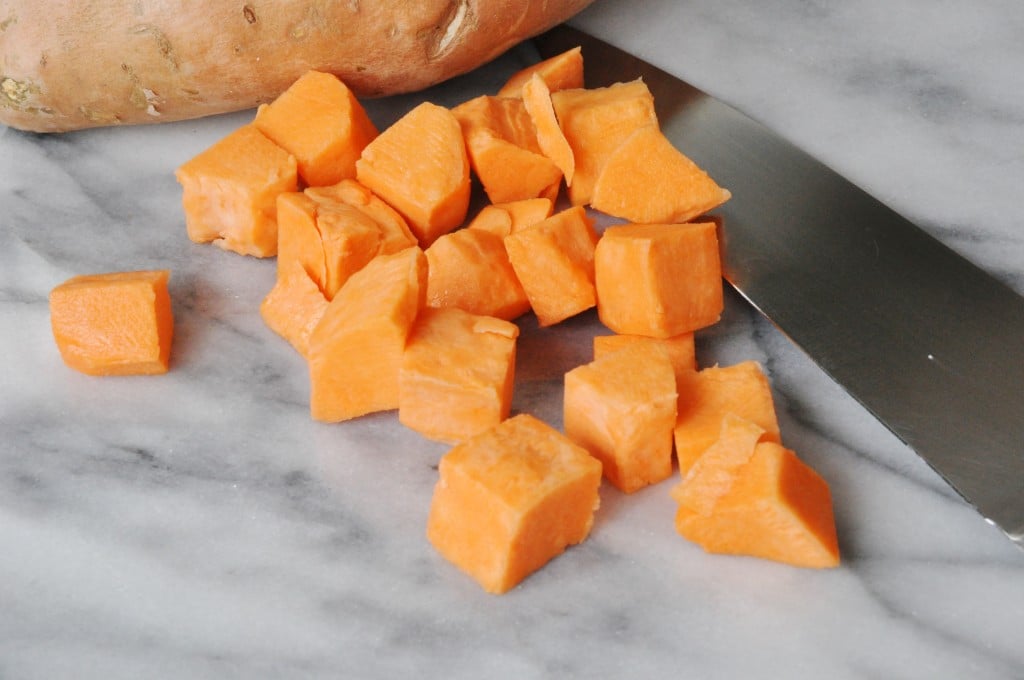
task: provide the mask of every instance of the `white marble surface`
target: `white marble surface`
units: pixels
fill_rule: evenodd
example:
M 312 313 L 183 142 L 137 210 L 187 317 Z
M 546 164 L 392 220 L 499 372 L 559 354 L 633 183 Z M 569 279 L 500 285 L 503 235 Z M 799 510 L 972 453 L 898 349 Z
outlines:
M 489 596 L 433 553 L 423 534 L 437 458 L 445 450 L 400 427 L 391 413 L 334 426 L 310 422 L 306 402 L 307 379 L 300 359 L 262 324 L 255 310 L 272 282 L 274 265 L 187 241 L 172 169 L 250 116 L 251 112 L 201 121 L 43 137 L 0 129 L 0 561 L 0 678 L 444 677 L 449 678 L 689 677 L 708 678 L 1024 678 L 1024 555 L 772 328 L 732 296 L 722 323 L 700 336 L 699 358 L 704 363 L 759 359 L 770 370 L 785 440 L 832 483 L 844 565 L 835 571 L 809 572 L 755 560 L 707 556 L 675 535 L 667 483 L 626 498 L 606 486 L 593 536 L 501 598 Z M 599 0 L 575 21 L 657 61 L 772 126 L 1024 294 L 1024 250 L 1020 205 L 1024 174 L 1024 8 L 1017 0 L 901 0 L 649 1 Z M 75 273 L 169 266 L 177 325 L 172 372 L 160 378 L 94 379 L 63 367 L 50 336 L 46 298 L 51 287 Z M 525 322 L 516 406 L 559 423 L 560 372 L 584 360 L 597 321 L 586 314 L 550 334 Z M 446 104 L 493 87 L 530 55 L 522 49 L 486 69 L 430 94 Z M 416 97 L 368 104 L 377 122 L 384 125 Z

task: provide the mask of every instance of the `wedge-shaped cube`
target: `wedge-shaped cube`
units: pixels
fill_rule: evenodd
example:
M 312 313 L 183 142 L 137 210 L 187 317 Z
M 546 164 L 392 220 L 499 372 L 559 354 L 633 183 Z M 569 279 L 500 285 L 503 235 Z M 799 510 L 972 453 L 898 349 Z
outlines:
M 516 345 L 519 329 L 515 324 L 497 318 L 469 313 L 457 308 L 439 309 L 428 308 L 421 311 L 406 344 L 399 377 L 399 422 L 431 439 L 453 443 L 462 441 L 500 423 L 508 417 L 511 407 L 515 369 Z
M 313 419 L 331 422 L 346 420 L 372 412 L 394 409 L 399 407 L 399 371 L 407 337 L 423 304 L 426 287 L 426 260 L 422 250 L 415 246 L 390 255 L 378 256 L 350 278 L 331 302 L 309 339 L 310 408 Z
M 169 272 L 165 270 L 122 272 L 76 276 L 55 287 L 48 296 L 52 331 L 63 360 L 70 367 L 88 375 L 122 375 L 167 373 L 173 334 L 173 320 L 170 297 L 167 287 Z
M 541 326 L 549 326 L 593 307 L 597 301 L 594 283 L 594 261 L 597 239 L 592 220 L 581 205 L 558 212 L 544 220 L 509 235 L 504 240 L 509 259 Z
M 679 376 L 696 370 L 695 341 L 693 333 L 686 333 L 668 338 L 653 338 L 636 335 L 598 335 L 593 338 L 593 355 L 595 359 L 624 348 L 634 343 L 650 343 L 661 346 L 667 353 L 678 381 Z
M 348 87 L 334 75 L 313 70 L 304 74 L 272 102 L 259 107 L 253 124 L 270 139 L 296 157 L 299 174 L 308 186 L 319 186 L 335 184 L 343 179 L 355 177 L 355 163 L 365 146 L 379 133 L 362 106 Z
M 582 542 L 589 533 L 599 501 L 601 463 L 556 430 L 527 413 L 513 417 L 450 450 L 442 459 L 428 517 L 427 538 L 444 557 L 476 580 L 488 592 L 497 594 L 506 592 L 572 545 Z
M 322 318 L 328 306 L 329 302 L 317 285 L 297 262 L 292 262 L 289 270 L 279 272 L 274 286 L 262 302 L 260 308 L 261 317 L 270 329 L 289 342 L 301 356 L 307 357 L 309 352 L 309 339 L 313 330 Z
M 461 229 L 438 238 L 426 251 L 428 266 L 427 306 L 439 308 L 458 308 L 473 313 L 511 320 L 529 311 L 530 303 L 510 261 L 501 237 L 482 229 Z
M 617 147 L 636 130 L 647 125 L 658 125 L 653 96 L 643 81 L 638 79 L 601 88 L 585 88 L 564 89 L 551 92 L 551 100 L 557 119 L 573 153 L 574 171 L 568 194 L 573 205 L 582 205 L 590 203 L 594 186 L 604 164 Z
M 637 343 L 569 371 L 564 377 L 564 427 L 567 435 L 601 461 L 605 477 L 620 490 L 629 493 L 670 477 L 672 470 L 672 430 L 676 420 L 677 392 L 672 366 L 664 348 L 649 343 Z
M 638 129 L 610 154 L 598 175 L 593 191 L 591 206 L 596 210 L 637 223 L 679 223 L 689 221 L 719 206 L 731 197 L 730 191 L 722 188 L 700 167 L 672 145 L 656 125 L 648 125 Z
M 470 100 L 454 108 L 453 113 L 459 120 L 473 170 L 492 203 L 502 203 L 543 196 L 555 200 L 562 178 L 562 172 L 554 162 L 544 155 L 538 143 L 536 130 L 522 100 L 484 95 Z
M 685 476 L 696 459 L 718 439 L 724 418 L 730 413 L 755 423 L 765 431 L 767 440 L 779 441 L 779 427 L 769 382 L 759 364 L 754 361 L 747 361 L 725 367 L 712 366 L 699 371 L 683 373 L 677 376 L 679 396 L 677 421 L 673 432 L 680 473 Z
M 356 179 L 401 213 L 423 248 L 427 247 L 439 236 L 460 227 L 467 214 L 471 189 L 469 160 L 459 121 L 448 109 L 425 101 L 407 113 L 368 144 L 356 164 Z
M 715 223 L 706 222 L 689 224 L 628 224 L 607 228 L 597 245 L 594 265 L 599 319 L 615 333 L 665 338 L 697 330 L 715 323 L 720 317 L 724 304 L 721 264 Z
M 809 568 L 829 568 L 839 565 L 840 557 L 830 491 L 827 482 L 789 450 L 776 442 L 764 441 L 751 442 L 749 437 L 740 437 L 732 443 L 739 448 L 731 452 L 720 451 L 714 446 L 704 455 L 712 458 L 705 467 L 703 455 L 696 465 L 704 468 L 694 476 L 693 485 L 711 479 L 713 483 L 704 485 L 700 491 L 688 488 L 689 478 L 672 490 L 679 503 L 675 520 L 677 531 L 709 552 L 751 556 Z
M 248 255 L 264 257 L 276 255 L 278 242 L 276 214 L 276 198 L 280 193 L 297 190 L 298 177 L 295 157 L 270 140 L 251 124 L 242 126 L 176 169 L 176 178 L 183 188 L 183 205 L 188 236 L 195 242 L 211 242 L 225 249 Z

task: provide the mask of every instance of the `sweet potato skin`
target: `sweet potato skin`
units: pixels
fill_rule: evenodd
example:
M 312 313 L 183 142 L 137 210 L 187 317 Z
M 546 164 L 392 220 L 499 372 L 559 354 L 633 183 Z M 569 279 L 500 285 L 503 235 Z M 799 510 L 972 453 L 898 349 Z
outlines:
M 109 125 L 173 121 L 251 108 L 272 100 L 307 70 L 316 69 L 336 74 L 361 98 L 416 91 L 468 71 L 492 59 L 518 43 L 566 19 L 590 4 L 593 0 L 423 0 L 416 2 L 401 0 L 326 2 L 319 0 L 186 0 L 176 3 L 142 3 L 123 0 L 89 0 L 69 5 L 58 0 L 9 0 L 0 16 L 0 123 L 25 130 L 51 132 Z

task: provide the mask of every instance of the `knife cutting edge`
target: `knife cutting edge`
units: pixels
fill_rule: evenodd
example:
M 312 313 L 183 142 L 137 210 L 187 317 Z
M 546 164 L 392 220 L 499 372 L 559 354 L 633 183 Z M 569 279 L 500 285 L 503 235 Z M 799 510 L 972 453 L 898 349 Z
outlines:
M 533 39 L 542 59 L 582 45 L 589 88 L 642 77 L 652 92 L 662 129 L 671 141 L 733 193 L 730 201 L 717 211 L 724 219 L 723 268 L 726 280 L 838 383 L 944 478 L 964 499 L 1024 549 L 1024 298 L 829 168 L 747 116 L 656 67 L 565 24 Z

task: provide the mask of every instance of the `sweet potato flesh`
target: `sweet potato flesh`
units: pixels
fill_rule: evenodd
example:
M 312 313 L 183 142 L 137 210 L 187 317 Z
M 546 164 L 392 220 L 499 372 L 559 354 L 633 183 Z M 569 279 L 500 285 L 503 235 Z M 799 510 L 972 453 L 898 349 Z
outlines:
M 758 443 L 764 439 L 765 431 L 755 423 L 730 413 L 723 418 L 718 437 L 697 459 L 684 476 L 683 481 L 673 491 L 674 498 L 682 505 L 693 511 L 707 515 L 711 513 L 719 499 L 731 489 L 738 475 L 738 470 L 748 463 Z
M 697 370 L 694 333 L 685 333 L 667 338 L 653 338 L 636 335 L 596 335 L 593 339 L 593 354 L 596 359 L 629 346 L 635 343 L 648 343 L 660 346 L 666 352 L 671 363 L 678 382 L 681 375 Z
M 76 276 L 55 287 L 50 294 L 49 299 L 52 333 L 63 360 L 71 368 L 89 375 L 126 375 L 167 373 L 173 335 L 173 319 L 170 296 L 167 287 L 169 273 L 166 269 Z
M 310 335 L 323 316 L 329 303 L 318 285 L 297 262 L 292 262 L 288 270 L 279 272 L 274 286 L 261 303 L 260 308 L 261 317 L 269 328 L 286 340 L 304 357 L 308 356 Z
M 444 557 L 476 580 L 485 591 L 498 594 L 509 590 L 567 548 L 587 538 L 599 500 L 601 464 L 559 432 L 530 415 L 519 414 L 457 446 L 442 457 L 427 524 L 427 538 Z
M 550 326 L 594 306 L 597 302 L 594 280 L 594 255 L 597 238 L 592 220 L 580 205 L 562 211 L 540 222 L 511 234 L 504 239 L 506 251 L 541 326 Z
M 688 224 L 629 224 L 610 227 L 604 232 L 595 252 L 595 279 L 599 317 L 604 324 L 617 333 L 665 338 L 697 330 L 715 323 L 720 317 L 724 304 L 721 264 L 715 224 L 711 222 Z
M 779 442 L 780 432 L 769 382 L 759 364 L 753 361 L 746 361 L 730 366 L 712 366 L 699 371 L 680 373 L 677 377 L 679 398 L 677 422 L 673 433 L 680 474 L 685 475 L 702 453 L 718 439 L 724 418 L 730 414 L 749 420 L 765 431 L 765 439 Z
M 421 312 L 407 341 L 402 360 L 399 381 L 399 422 L 431 439 L 449 442 L 462 441 L 500 423 L 509 416 L 515 372 L 516 340 L 520 331 L 516 325 L 497 318 L 472 314 L 456 308 L 428 309 Z
M 310 186 L 332 185 L 344 179 L 355 177 L 355 163 L 365 146 L 377 136 L 378 131 L 349 88 L 334 75 L 313 70 L 304 74 L 272 102 L 259 108 L 254 121 L 255 126 L 270 139 L 296 157 L 300 177 Z
M 581 48 L 577 46 L 564 52 L 520 70 L 510 77 L 497 93 L 499 97 L 516 97 L 521 96 L 523 86 L 535 76 L 539 76 L 550 91 L 566 89 L 584 88 L 584 62 Z
M 463 229 L 440 237 L 426 251 L 428 263 L 427 306 L 439 308 L 458 308 L 476 314 L 487 315 L 508 320 L 515 319 L 530 310 L 530 303 L 510 261 L 501 237 L 482 229 Z
M 634 343 L 626 348 L 569 371 L 564 378 L 564 425 L 566 434 L 602 462 L 604 476 L 619 489 L 628 493 L 668 478 L 672 471 L 672 430 L 676 420 L 676 387 L 672 366 L 664 349 L 654 344 Z
M 401 213 L 423 248 L 427 247 L 439 236 L 461 226 L 468 210 L 470 195 L 470 167 L 459 123 L 450 111 L 440 106 L 426 102 L 414 108 L 367 145 L 356 165 L 356 179 Z
M 572 149 L 560 127 L 551 100 L 551 93 L 546 83 L 539 75 L 535 74 L 523 87 L 522 95 L 524 104 L 537 131 L 537 141 L 542 152 L 561 170 L 567 186 L 571 187 L 575 169 L 575 161 Z
M 782 444 L 767 378 L 755 362 L 697 371 L 693 333 L 718 321 L 724 302 L 716 220 L 691 221 L 729 199 L 731 195 L 667 139 L 658 126 L 650 91 L 641 80 L 585 90 L 579 48 L 515 74 L 496 96 L 479 96 L 450 109 L 426 102 L 379 133 L 347 86 L 328 74 L 311 71 L 240 129 L 178 169 L 190 238 L 252 255 L 278 254 L 277 281 L 259 309 L 266 323 L 308 360 L 311 417 L 331 423 L 396 408 L 399 422 L 428 438 L 458 444 L 441 460 L 426 535 L 439 552 L 493 593 L 505 592 L 591 531 L 601 476 L 627 494 L 671 477 L 675 449 L 682 480 L 673 487 L 677 532 L 712 552 L 750 555 L 807 567 L 833 567 L 839 559 L 829 485 Z M 563 375 L 563 435 L 530 415 L 511 416 L 519 328 L 510 321 L 532 309 L 544 328 L 596 306 L 599 319 L 616 334 L 594 337 L 594 360 Z M 473 174 L 489 201 L 466 225 Z M 608 226 L 599 238 L 590 209 L 629 222 Z M 73 344 L 56 329 L 63 314 L 54 314 L 54 332 L 63 353 Z M 129 371 L 161 370 L 160 363 L 140 359 Z M 569 208 L 554 212 L 564 179 Z
M 391 254 L 403 248 L 418 244 L 417 240 L 403 217 L 397 211 L 366 187 L 351 179 L 344 179 L 336 184 L 318 187 L 310 187 L 304 190 L 305 195 L 314 200 L 319 206 L 330 206 L 340 203 L 357 209 L 377 223 L 381 231 L 381 254 Z
M 592 207 L 605 213 L 637 223 L 671 223 L 686 222 L 716 208 L 730 198 L 730 192 L 722 188 L 700 167 L 674 147 L 656 125 L 646 125 L 636 130 L 609 155 L 596 179 L 591 200 Z
M 652 96 L 646 85 L 640 80 L 620 83 L 604 88 L 560 90 L 551 94 L 552 103 L 561 128 L 572 150 L 574 159 L 574 171 L 572 184 L 569 188 L 569 198 L 574 205 L 590 204 L 595 183 L 606 160 L 624 140 L 640 127 L 658 124 Z
M 459 105 L 453 111 L 461 125 L 473 170 L 492 203 L 502 203 L 549 195 L 552 191 L 557 192 L 563 174 L 554 162 L 543 154 L 537 139 L 537 133 L 532 120 L 522 100 L 482 96 Z
M 248 255 L 267 257 L 277 254 L 276 198 L 281 193 L 296 190 L 299 183 L 295 158 L 262 135 L 251 123 L 241 127 L 177 168 L 176 176 L 183 189 L 183 205 L 188 236 L 195 242 L 212 242 L 225 249 Z
M 313 419 L 330 422 L 342 421 L 372 412 L 395 409 L 399 407 L 399 371 L 406 340 L 423 302 L 426 284 L 426 258 L 417 246 L 376 258 L 351 277 L 331 302 L 309 338 L 310 409 Z
M 545 197 L 534 198 L 502 203 L 485 205 L 467 226 L 468 228 L 485 230 L 502 237 L 537 223 L 553 215 L 554 202 L 550 199 Z
M 675 520 L 677 531 L 709 552 L 751 556 L 808 568 L 829 568 L 838 566 L 840 558 L 830 490 L 826 482 L 791 451 L 774 442 L 762 442 L 756 446 L 747 463 L 736 471 L 736 478 L 730 489 L 716 500 L 709 514 L 696 511 L 680 504 Z

